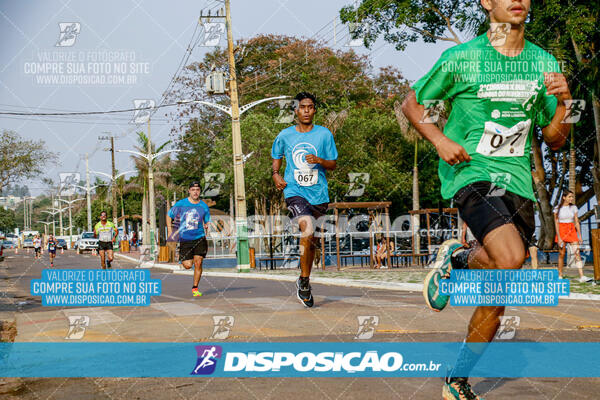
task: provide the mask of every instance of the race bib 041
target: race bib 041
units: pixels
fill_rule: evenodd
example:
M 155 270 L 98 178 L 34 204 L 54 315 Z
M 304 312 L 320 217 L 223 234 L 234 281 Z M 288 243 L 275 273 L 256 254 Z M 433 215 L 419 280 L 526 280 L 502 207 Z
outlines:
M 318 183 L 318 171 L 315 167 L 315 169 L 294 169 L 294 177 L 299 186 L 312 186 Z
M 523 156 L 526 143 L 531 124 L 531 119 L 525 121 L 521 121 L 512 127 L 508 128 L 494 122 L 488 121 L 485 124 L 484 131 L 476 150 L 479 153 L 487 156 L 498 157 L 514 157 Z

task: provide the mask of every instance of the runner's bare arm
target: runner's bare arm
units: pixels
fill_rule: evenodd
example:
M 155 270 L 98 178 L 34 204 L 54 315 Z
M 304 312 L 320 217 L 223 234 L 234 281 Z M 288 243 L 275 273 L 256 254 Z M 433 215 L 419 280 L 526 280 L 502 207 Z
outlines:
M 310 155 L 306 155 L 306 160 L 308 163 L 315 164 L 320 164 L 327 170 L 335 170 L 335 169 L 337 165 L 336 160 L 325 160 L 312 154 L 308 154 Z
M 464 161 L 469 162 L 471 158 L 464 148 L 444 135 L 442 131 L 433 123 L 423 123 L 419 122 L 422 118 L 424 113 L 425 107 L 417 102 L 416 98 L 415 91 L 411 90 L 405 99 L 402 105 L 402 110 L 407 118 L 420 134 L 424 138 L 434 145 L 440 157 L 449 164 L 453 165 Z
M 282 190 L 287 186 L 287 184 L 279 172 L 280 169 L 282 164 L 282 159 L 273 159 L 272 164 L 273 175 L 272 177 L 277 188 L 277 189 Z M 277 171 L 276 173 L 274 172 Z
M 562 73 L 544 73 L 545 80 L 544 80 L 547 90 L 547 94 L 556 96 L 558 103 L 555 113 L 549 125 L 542 129 L 543 137 L 547 145 L 553 150 L 557 150 L 563 146 L 570 132 L 571 124 L 562 122 L 565 116 L 566 108 L 564 101 L 571 99 L 571 94 L 566 79 Z

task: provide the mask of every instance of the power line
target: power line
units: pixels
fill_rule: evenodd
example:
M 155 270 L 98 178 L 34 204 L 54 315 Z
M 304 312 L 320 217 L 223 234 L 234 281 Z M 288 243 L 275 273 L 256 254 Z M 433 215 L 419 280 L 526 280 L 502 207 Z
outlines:
M 136 111 L 151 110 L 159 108 L 174 106 L 179 105 L 179 103 L 171 103 L 159 105 L 152 107 L 131 108 L 125 109 L 112 110 L 104 111 L 95 111 L 73 112 L 66 112 L 44 113 L 18 112 L 14 112 L 0 111 L 0 115 L 27 116 L 68 116 L 91 115 L 99 115 L 120 113 Z
M 196 33 L 200 24 L 200 18 L 198 18 L 191 38 L 179 64 L 168 85 L 163 94 L 159 103 L 160 107 L 166 100 L 169 92 L 175 84 L 176 80 L 179 78 L 180 74 L 187 65 L 187 63 L 194 50 L 201 38 L 201 34 L 199 31 L 197 38 Z M 220 1 L 216 0 L 204 8 L 210 8 L 213 4 L 220 3 Z M 151 116 L 153 116 L 157 109 L 151 112 Z M 213 8 L 211 11 L 215 9 Z M 195 36 L 196 38 L 194 42 Z

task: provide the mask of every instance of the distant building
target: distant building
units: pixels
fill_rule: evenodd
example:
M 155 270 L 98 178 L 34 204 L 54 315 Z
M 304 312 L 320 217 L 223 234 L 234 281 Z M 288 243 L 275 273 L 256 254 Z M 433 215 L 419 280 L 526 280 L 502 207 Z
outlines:
M 15 210 L 20 203 L 22 202 L 22 198 L 20 197 L 10 195 L 8 196 L 0 196 L 0 207 L 4 207 L 2 208 L 7 209 Z

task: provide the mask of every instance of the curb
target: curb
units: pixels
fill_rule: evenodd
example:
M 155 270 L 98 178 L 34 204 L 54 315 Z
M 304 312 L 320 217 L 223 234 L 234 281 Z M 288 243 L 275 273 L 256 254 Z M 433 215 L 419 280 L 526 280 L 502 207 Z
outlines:
M 388 290 L 405 291 L 416 291 L 421 292 L 423 289 L 423 285 L 419 283 L 389 282 L 372 281 L 356 280 L 340 278 L 325 278 L 315 277 L 310 279 L 312 283 L 335 286 Z M 203 276 L 234 278 L 256 279 L 260 279 L 289 282 L 296 282 L 297 276 L 268 274 L 228 272 L 222 272 L 204 271 Z M 188 275 L 193 275 L 193 271 L 184 270 L 177 264 L 157 264 L 150 262 L 143 262 L 139 264 L 141 268 L 157 268 L 171 271 L 175 274 Z M 561 296 L 560 298 L 568 300 L 581 300 L 600 301 L 600 294 L 571 293 L 569 296 Z M 114 255 L 135 262 L 140 262 L 136 258 L 119 254 Z

